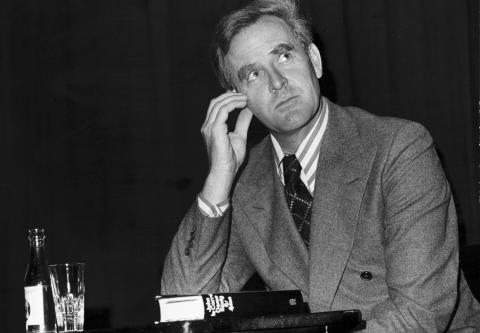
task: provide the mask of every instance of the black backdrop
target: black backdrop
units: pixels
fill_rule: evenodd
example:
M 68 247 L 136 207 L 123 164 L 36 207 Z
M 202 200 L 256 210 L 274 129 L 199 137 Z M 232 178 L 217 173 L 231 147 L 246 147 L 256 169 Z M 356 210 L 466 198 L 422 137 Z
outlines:
M 47 235 L 47 249 L 51 262 L 86 261 L 88 324 L 117 326 L 150 324 L 156 319 L 158 310 L 153 298 L 158 292 L 163 259 L 179 221 L 201 187 L 208 166 L 199 130 L 210 99 L 221 92 L 211 72 L 207 51 L 213 28 L 219 17 L 246 1 L 119 1 L 28 0 L 6 3 L 0 11 L 0 153 L 0 219 L 1 223 L 0 326 L 4 332 L 20 332 L 24 324 L 23 279 L 28 257 L 26 230 L 33 226 L 45 226 Z M 480 243 L 478 192 L 478 2 L 474 0 L 364 0 L 305 0 L 301 2 L 303 12 L 312 18 L 326 72 L 321 81 L 324 94 L 341 105 L 356 105 L 378 114 L 404 117 L 424 124 L 433 136 L 456 198 L 461 223 L 462 241 L 471 244 Z M 250 131 L 250 145 L 266 132 L 256 123 Z

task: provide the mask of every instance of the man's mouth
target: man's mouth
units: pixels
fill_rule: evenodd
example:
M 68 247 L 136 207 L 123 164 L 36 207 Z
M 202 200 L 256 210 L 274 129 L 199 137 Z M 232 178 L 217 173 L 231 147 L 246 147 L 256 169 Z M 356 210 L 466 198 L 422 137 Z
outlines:
M 295 102 L 294 101 L 296 97 L 297 96 L 293 96 L 286 98 L 280 101 L 276 106 L 276 108 L 277 108 L 283 107 L 288 106 Z

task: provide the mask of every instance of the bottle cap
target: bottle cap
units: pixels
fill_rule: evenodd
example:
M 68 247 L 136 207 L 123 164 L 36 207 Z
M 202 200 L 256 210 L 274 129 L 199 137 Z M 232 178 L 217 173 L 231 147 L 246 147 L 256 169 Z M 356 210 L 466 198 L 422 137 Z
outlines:
M 31 246 L 36 246 L 36 247 L 40 246 L 44 246 L 45 234 L 44 229 L 42 228 L 33 228 L 28 230 L 28 237 Z
M 34 237 L 45 237 L 45 233 L 43 228 L 33 228 L 28 230 L 28 236 L 29 238 Z

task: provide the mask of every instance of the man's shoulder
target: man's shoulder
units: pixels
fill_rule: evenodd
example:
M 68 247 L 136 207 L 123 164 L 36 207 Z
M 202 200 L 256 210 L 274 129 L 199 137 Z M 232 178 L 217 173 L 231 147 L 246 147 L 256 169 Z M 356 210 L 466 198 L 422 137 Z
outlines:
M 349 121 L 353 122 L 362 129 L 365 128 L 372 130 L 379 130 L 386 129 L 390 130 L 393 128 L 400 128 L 414 123 L 413 121 L 401 118 L 390 116 L 381 116 L 365 110 L 361 108 L 353 106 L 341 106 L 331 102 L 329 104 L 332 116 L 336 116 L 342 121 Z
M 330 121 L 335 122 L 344 128 L 354 129 L 365 143 L 374 142 L 378 144 L 389 141 L 395 137 L 402 137 L 411 135 L 415 133 L 421 135 L 428 132 L 423 125 L 413 121 L 401 118 L 390 116 L 380 116 L 360 108 L 352 106 L 342 106 L 329 102 L 330 112 Z

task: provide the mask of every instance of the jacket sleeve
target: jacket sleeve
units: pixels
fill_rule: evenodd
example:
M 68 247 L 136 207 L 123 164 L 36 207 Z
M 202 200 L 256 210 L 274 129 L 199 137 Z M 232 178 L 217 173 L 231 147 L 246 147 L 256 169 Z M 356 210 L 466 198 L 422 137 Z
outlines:
M 245 254 L 235 229 L 230 227 L 231 207 L 222 217 L 212 218 L 204 216 L 195 202 L 182 221 L 177 232 L 172 241 L 170 249 L 165 259 L 161 281 L 161 294 L 194 294 L 238 291 L 253 273 L 254 269 Z
M 382 187 L 385 212 L 384 222 L 386 279 L 389 297 L 373 309 L 373 319 L 367 322 L 367 332 L 442 332 L 446 330 L 455 308 L 457 300 L 458 266 L 457 224 L 454 204 L 449 186 L 436 153 L 429 133 L 421 125 L 409 123 L 397 133 L 392 141 L 382 176 Z

